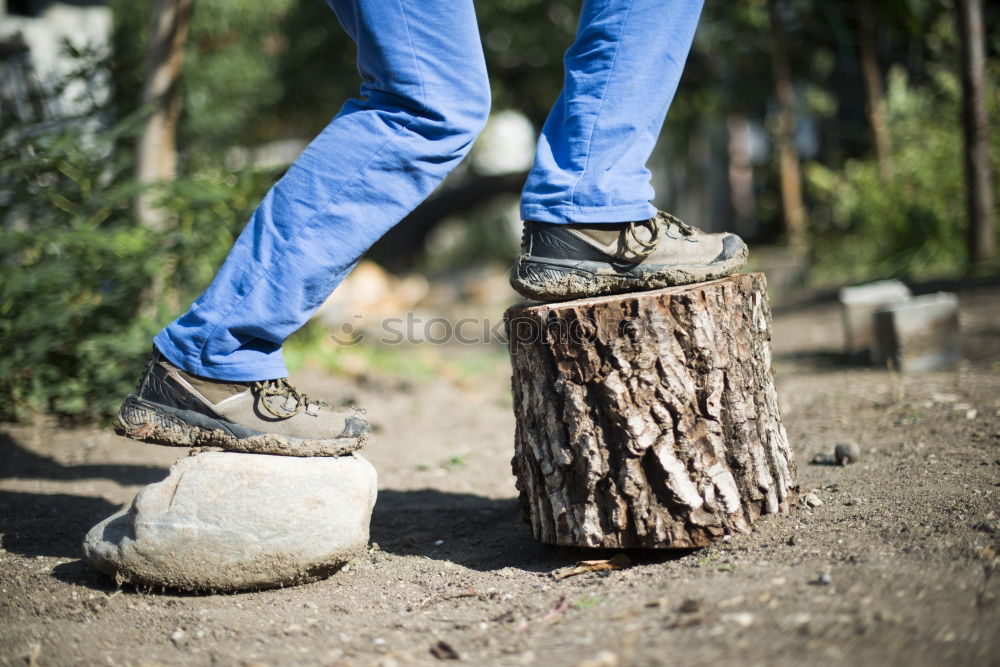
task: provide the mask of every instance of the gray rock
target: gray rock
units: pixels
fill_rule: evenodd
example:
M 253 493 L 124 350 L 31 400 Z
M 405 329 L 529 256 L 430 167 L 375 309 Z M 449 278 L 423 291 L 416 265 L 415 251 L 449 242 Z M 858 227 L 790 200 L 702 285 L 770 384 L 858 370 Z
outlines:
M 187 590 L 232 591 L 290 585 L 318 579 L 332 573 L 364 549 L 368 541 L 370 516 L 376 499 L 377 479 L 373 466 L 359 455 L 305 458 L 209 451 L 182 459 L 171 468 L 167 479 L 142 488 L 128 508 L 99 523 L 84 537 L 84 559 L 96 569 L 120 581 Z
M 958 346 L 959 322 L 959 306 L 957 296 L 952 293 L 942 293 L 922 295 L 905 302 L 889 305 L 875 312 L 874 319 L 877 342 L 882 358 L 902 373 L 921 372 L 953 367 L 961 356 Z
M 896 280 L 886 280 L 859 286 L 842 288 L 839 293 L 845 334 L 845 352 L 850 356 L 867 356 L 871 361 L 880 362 L 873 315 L 878 310 L 887 305 L 906 302 L 910 298 L 911 292 L 904 284 Z
M 861 451 L 859 445 L 851 440 L 836 444 L 835 448 L 834 457 L 837 463 L 843 466 L 856 462 L 860 459 Z

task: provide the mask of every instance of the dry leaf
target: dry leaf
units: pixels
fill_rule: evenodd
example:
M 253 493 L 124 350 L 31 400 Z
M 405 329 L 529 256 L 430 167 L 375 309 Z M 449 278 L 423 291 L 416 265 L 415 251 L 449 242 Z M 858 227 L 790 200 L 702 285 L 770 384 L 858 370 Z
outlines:
M 593 560 L 579 561 L 573 566 L 557 570 L 552 573 L 554 578 L 558 580 L 581 574 L 605 570 L 620 570 L 631 566 L 631 560 L 624 554 L 618 554 L 611 558 L 603 560 Z

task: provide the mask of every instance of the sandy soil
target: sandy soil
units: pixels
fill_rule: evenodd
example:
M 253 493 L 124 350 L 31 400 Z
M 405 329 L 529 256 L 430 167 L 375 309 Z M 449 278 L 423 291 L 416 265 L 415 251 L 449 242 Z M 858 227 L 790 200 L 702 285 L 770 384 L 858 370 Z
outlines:
M 3 428 L 0 445 L 0 665 L 73 665 L 389 665 L 428 664 L 454 658 L 473 664 L 603 665 L 1000 664 L 1000 288 L 962 290 L 965 361 L 958 371 L 907 377 L 841 364 L 838 313 L 830 302 L 782 313 L 775 317 L 776 374 L 787 430 L 796 450 L 802 492 L 814 492 L 824 504 L 761 521 L 756 532 L 699 551 L 632 554 L 633 567 L 555 581 L 551 572 L 581 559 L 612 556 L 536 545 L 518 514 L 509 463 L 513 428 L 506 366 L 501 362 L 462 380 L 366 377 L 354 381 L 308 374 L 301 383 L 312 392 L 367 407 L 377 435 L 366 454 L 380 472 L 380 490 L 369 551 L 328 580 L 296 588 L 243 594 L 197 596 L 122 588 L 88 569 L 79 558 L 80 540 L 89 527 L 128 502 L 142 485 L 158 480 L 183 451 L 134 443 L 97 428 L 62 429 L 46 421 Z M 861 443 L 863 460 L 848 467 L 809 464 L 848 437 Z

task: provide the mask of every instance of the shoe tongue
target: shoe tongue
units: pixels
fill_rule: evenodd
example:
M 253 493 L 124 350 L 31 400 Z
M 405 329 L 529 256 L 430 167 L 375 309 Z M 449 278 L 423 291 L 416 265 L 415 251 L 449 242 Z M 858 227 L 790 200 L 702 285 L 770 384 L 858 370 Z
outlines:
M 608 247 L 616 246 L 621 235 L 623 226 L 618 224 L 611 224 L 607 225 L 582 227 L 580 226 L 575 226 L 574 230 L 580 235 L 603 246 Z
M 181 376 L 206 398 L 214 404 L 216 404 L 229 397 L 247 391 L 249 385 L 235 382 L 215 380 L 192 375 L 182 371 L 178 371 Z
M 635 246 L 655 241 L 655 235 L 652 228 L 645 224 L 634 224 L 629 232 L 629 223 L 610 223 L 603 225 L 573 225 L 572 231 L 592 245 L 599 248 L 608 254 L 634 259 Z M 632 239 L 625 238 L 630 234 Z

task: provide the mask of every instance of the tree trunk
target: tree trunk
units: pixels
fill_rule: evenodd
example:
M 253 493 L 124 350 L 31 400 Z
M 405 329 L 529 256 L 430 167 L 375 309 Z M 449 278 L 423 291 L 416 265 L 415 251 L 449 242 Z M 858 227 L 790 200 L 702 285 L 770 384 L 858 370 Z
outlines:
M 156 0 L 153 10 L 141 102 L 148 114 L 138 145 L 136 175 L 140 184 L 149 185 L 157 182 L 173 180 L 176 175 L 177 152 L 176 147 L 176 127 L 181 108 L 180 79 L 183 53 L 193 8 L 193 0 Z M 149 193 L 139 196 L 137 203 L 137 215 L 142 224 L 154 228 L 162 227 L 164 220 L 162 213 L 151 206 Z
M 965 167 L 967 190 L 968 228 L 968 247 L 970 260 L 974 265 L 990 261 L 995 255 L 995 222 L 994 195 L 989 150 L 989 134 L 986 104 L 985 65 L 985 43 L 982 0 L 956 0 L 958 25 L 962 55 L 963 123 L 965 143 Z
M 859 39 L 860 62 L 867 98 L 866 112 L 873 135 L 880 175 L 883 181 L 891 181 L 892 173 L 891 143 L 887 127 L 883 98 L 883 85 L 877 61 L 875 19 L 870 0 L 858 0 L 860 30 Z
M 779 170 L 784 218 L 789 245 L 794 254 L 801 256 L 806 252 L 806 219 L 802 196 L 800 160 L 795 143 L 795 125 L 794 96 L 791 78 L 786 35 L 781 18 L 777 0 L 768 0 L 768 6 L 772 43 L 771 56 L 778 110 L 775 132 L 779 161 Z
M 655 291 L 550 304 L 526 303 L 512 307 L 506 314 L 516 421 L 514 467 L 523 513 L 538 540 L 549 544 L 615 548 L 686 548 L 702 546 L 726 534 L 746 533 L 762 513 L 787 513 L 797 493 L 795 464 L 779 414 L 771 371 L 769 306 L 762 274 L 744 274 L 706 283 Z

